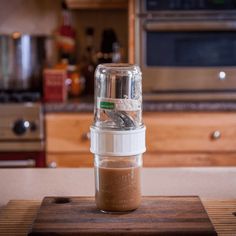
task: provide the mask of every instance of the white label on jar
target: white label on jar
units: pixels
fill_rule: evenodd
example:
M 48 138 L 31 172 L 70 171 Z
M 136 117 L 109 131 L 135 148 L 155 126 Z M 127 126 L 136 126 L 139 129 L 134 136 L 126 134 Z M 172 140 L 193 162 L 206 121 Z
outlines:
M 97 108 L 104 109 L 112 110 L 129 111 L 134 111 L 141 110 L 141 102 L 140 100 L 128 99 L 122 99 L 104 98 L 99 98 L 101 97 L 97 98 Z

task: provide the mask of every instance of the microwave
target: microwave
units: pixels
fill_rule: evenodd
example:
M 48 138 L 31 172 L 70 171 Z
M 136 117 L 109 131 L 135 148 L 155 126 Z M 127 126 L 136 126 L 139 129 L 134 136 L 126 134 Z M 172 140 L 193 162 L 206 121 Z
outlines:
M 194 94 L 209 94 L 208 98 L 225 98 L 230 99 L 236 97 L 236 1 L 232 0 L 223 0 L 219 1 L 213 0 L 188 0 L 184 1 L 174 0 L 139 0 L 136 10 L 137 18 L 135 28 L 135 62 L 140 65 L 143 73 L 143 92 L 159 94 L 181 94 L 185 93 Z

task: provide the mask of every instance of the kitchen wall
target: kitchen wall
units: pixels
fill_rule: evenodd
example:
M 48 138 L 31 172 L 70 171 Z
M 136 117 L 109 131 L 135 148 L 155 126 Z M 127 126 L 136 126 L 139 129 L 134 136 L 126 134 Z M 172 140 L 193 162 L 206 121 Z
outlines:
M 13 32 L 18 31 L 23 33 L 36 34 L 46 34 L 46 35 L 50 34 L 55 30 L 58 25 L 59 20 L 60 16 L 60 0 L 0 0 L 0 34 L 10 34 Z

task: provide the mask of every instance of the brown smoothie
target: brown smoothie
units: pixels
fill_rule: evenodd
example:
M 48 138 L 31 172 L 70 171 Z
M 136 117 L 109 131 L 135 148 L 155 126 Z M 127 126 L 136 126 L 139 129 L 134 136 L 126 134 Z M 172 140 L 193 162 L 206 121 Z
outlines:
M 119 212 L 130 211 L 135 209 L 139 207 L 141 200 L 140 177 L 140 167 L 135 167 L 129 166 L 128 161 L 126 165 L 122 162 L 118 163 L 118 165 L 116 161 L 116 167 L 111 167 L 114 166 L 110 164 L 100 167 L 95 167 L 95 175 L 97 175 L 96 188 L 96 195 L 95 195 L 97 207 L 101 210 L 109 212 Z

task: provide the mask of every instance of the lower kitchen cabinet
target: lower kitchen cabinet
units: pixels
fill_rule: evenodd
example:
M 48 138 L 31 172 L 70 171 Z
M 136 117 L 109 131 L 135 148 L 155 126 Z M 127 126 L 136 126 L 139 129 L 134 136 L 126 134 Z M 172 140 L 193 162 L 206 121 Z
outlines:
M 236 113 L 232 112 L 152 112 L 147 112 L 143 114 L 144 122 L 147 128 L 146 141 L 147 151 L 144 155 L 144 167 L 172 167 L 203 166 L 236 166 Z M 92 123 L 93 117 L 92 113 L 50 113 L 46 115 L 46 143 L 47 163 L 49 167 L 93 167 L 93 156 L 89 151 L 90 142 L 89 138 L 89 128 Z
M 46 114 L 46 149 L 47 153 L 59 153 L 57 154 L 65 153 L 63 154 L 70 153 L 89 153 L 90 143 L 90 136 L 89 138 L 90 127 L 93 121 L 93 115 L 89 113 L 57 113 L 53 114 Z

